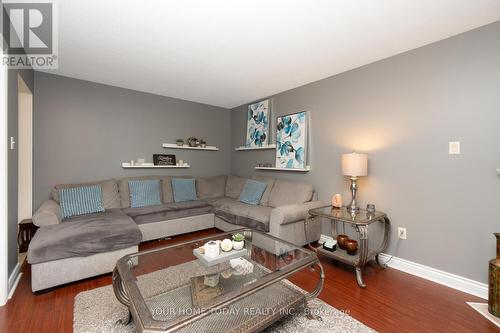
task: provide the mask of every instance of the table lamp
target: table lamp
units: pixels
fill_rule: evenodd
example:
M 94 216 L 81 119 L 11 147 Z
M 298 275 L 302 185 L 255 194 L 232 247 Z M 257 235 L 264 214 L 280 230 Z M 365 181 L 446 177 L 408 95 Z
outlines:
M 360 154 L 353 152 L 354 153 L 344 154 L 343 153 L 341 162 L 342 166 L 342 174 L 345 176 L 349 176 L 351 181 L 351 185 L 350 187 L 352 195 L 352 200 L 347 209 L 350 213 L 355 213 L 359 211 L 359 208 L 356 202 L 356 195 L 358 187 L 357 184 L 357 177 L 362 176 L 367 176 L 368 160 L 366 154 Z

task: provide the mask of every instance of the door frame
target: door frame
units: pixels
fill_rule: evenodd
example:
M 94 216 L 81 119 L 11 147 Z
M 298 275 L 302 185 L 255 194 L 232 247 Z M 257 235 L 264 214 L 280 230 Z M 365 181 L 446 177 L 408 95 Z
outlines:
M 20 74 L 17 74 L 18 94 L 18 135 L 17 139 L 18 159 L 18 223 L 25 219 L 31 218 L 33 210 L 33 94 Z
M 5 305 L 8 298 L 8 224 L 8 205 L 7 201 L 8 197 L 8 68 L 0 63 L 0 150 L 0 234 L 0 306 Z M 3 60 L 3 50 L 0 48 L 0 56 Z

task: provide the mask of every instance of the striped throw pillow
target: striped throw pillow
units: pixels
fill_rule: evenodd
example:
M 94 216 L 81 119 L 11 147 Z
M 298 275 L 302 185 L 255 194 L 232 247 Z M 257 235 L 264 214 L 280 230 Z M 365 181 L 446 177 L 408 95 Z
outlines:
M 72 188 L 62 189 L 59 190 L 60 201 L 62 217 L 65 219 L 73 216 L 101 212 L 105 212 L 102 203 L 102 190 L 100 185 L 94 185 L 92 186 L 76 187 Z
M 161 204 L 160 191 L 160 180 L 132 180 L 128 181 L 130 196 L 130 207 L 135 208 L 150 206 L 159 205 Z

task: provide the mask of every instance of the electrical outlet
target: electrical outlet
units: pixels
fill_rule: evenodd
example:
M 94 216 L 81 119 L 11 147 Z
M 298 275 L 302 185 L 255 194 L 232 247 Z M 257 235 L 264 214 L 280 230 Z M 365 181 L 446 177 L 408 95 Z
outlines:
M 406 240 L 407 238 L 407 232 L 406 228 L 398 227 L 398 238 L 401 239 Z
M 461 154 L 460 149 L 460 142 L 458 141 L 452 141 L 454 142 L 449 142 L 449 154 L 452 155 L 457 154 Z

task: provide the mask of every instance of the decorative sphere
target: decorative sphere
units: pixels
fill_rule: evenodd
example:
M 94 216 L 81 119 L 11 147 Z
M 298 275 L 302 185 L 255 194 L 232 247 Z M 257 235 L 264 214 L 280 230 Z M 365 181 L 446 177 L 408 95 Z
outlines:
M 233 247 L 233 244 L 231 240 L 229 239 L 224 239 L 221 243 L 220 245 L 222 250 L 226 252 L 231 251 Z

